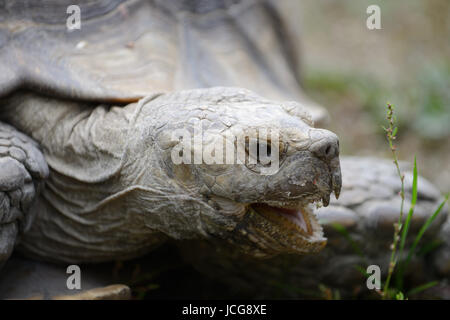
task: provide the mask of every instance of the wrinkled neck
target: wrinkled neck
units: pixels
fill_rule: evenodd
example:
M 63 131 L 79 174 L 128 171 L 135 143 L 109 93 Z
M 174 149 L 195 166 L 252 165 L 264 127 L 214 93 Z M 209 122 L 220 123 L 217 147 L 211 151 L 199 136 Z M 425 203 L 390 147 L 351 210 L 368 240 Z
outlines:
M 164 185 L 153 178 L 155 165 L 145 154 L 152 154 L 151 150 L 144 150 L 133 122 L 138 112 L 139 104 L 131 104 L 123 107 L 91 106 L 84 103 L 67 101 L 22 92 L 20 96 L 16 95 L 5 101 L 0 112 L 0 118 L 33 137 L 40 144 L 51 171 L 45 186 L 33 210 L 38 210 L 37 218 L 22 242 L 22 251 L 30 255 L 51 260 L 57 260 L 71 262 L 91 262 L 134 257 L 150 250 L 166 239 L 158 229 L 165 212 L 156 204 L 161 203 Z M 160 216 L 152 216 L 151 207 Z M 146 197 L 147 203 L 142 203 L 142 197 Z
M 16 127 L 16 128 L 29 135 L 40 144 L 49 166 L 55 172 L 82 182 L 91 183 L 105 181 L 118 173 L 126 155 L 127 139 L 133 117 L 138 104 L 131 104 L 124 107 L 111 107 L 104 105 L 96 106 L 83 102 L 63 100 L 41 96 L 33 93 L 19 92 L 5 101 L 0 113 L 0 118 Z

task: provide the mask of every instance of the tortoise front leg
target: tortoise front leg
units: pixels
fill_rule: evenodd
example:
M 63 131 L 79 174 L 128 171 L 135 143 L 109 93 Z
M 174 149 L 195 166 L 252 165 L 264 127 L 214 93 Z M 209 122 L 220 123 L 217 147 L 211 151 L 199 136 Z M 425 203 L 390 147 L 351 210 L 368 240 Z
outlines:
M 48 175 L 49 171 L 45 160 L 36 143 L 32 139 L 21 133 L 11 126 L 0 121 L 0 268 L 11 254 L 21 234 L 27 231 L 32 222 L 36 211 L 32 210 L 32 205 L 39 192 L 44 180 Z

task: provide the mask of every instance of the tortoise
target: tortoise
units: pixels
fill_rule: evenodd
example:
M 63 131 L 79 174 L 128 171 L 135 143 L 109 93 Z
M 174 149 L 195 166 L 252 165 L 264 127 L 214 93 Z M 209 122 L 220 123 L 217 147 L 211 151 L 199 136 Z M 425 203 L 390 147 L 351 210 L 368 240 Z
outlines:
M 20 1 L 0 3 L 0 263 L 8 260 L 14 248 L 31 259 L 63 263 L 90 263 L 129 259 L 146 254 L 165 242 L 213 244 L 255 261 L 283 253 L 296 255 L 316 253 L 326 245 L 326 238 L 310 203 L 329 204 L 332 191 L 338 198 L 341 187 L 338 136 L 327 130 L 314 127 L 314 123 L 323 125 L 328 117 L 325 109 L 314 103 L 301 91 L 295 29 L 283 15 L 287 5 L 268 1 L 169 1 L 115 0 L 79 1 L 81 29 L 70 30 L 67 25 L 69 1 Z M 177 163 L 173 161 L 173 151 L 185 142 L 172 134 L 181 128 L 193 134 L 199 125 L 202 129 L 201 148 L 213 150 L 218 137 L 222 138 L 228 133 L 244 142 L 246 156 L 243 162 L 227 164 Z M 280 164 L 275 174 L 263 175 L 266 165 L 246 147 L 256 139 L 258 149 L 275 155 Z M 262 141 L 254 130 L 276 130 L 280 138 Z M 367 162 L 356 160 L 362 166 L 355 175 L 357 182 L 361 172 L 380 167 L 377 161 Z M 330 211 L 333 219 L 347 219 L 347 215 Z M 430 191 L 427 201 L 436 202 L 439 195 Z M 376 192 L 380 190 L 386 181 L 373 181 Z M 357 204 L 370 200 L 365 192 Z M 343 207 L 353 206 L 344 200 Z M 350 173 L 355 160 L 350 160 Z M 443 221 L 437 221 L 436 231 Z
M 131 258 L 150 251 L 168 238 L 219 237 L 236 243 L 255 255 L 265 255 L 280 251 L 315 252 L 325 244 L 321 229 L 305 207 L 304 220 L 313 231 L 307 233 L 284 227 L 288 222 L 271 222 L 259 214 L 248 214 L 254 210 L 250 203 L 271 203 L 275 205 L 294 206 L 320 200 L 327 202 L 332 191 L 339 192 L 340 180 L 337 136 L 329 131 L 311 127 L 311 120 L 298 103 L 277 101 L 261 97 L 232 80 L 234 88 L 225 79 L 212 83 L 219 77 L 209 70 L 214 63 L 230 64 L 226 59 L 234 59 L 220 45 L 211 66 L 204 62 L 200 51 L 191 58 L 191 50 L 203 49 L 195 47 L 182 51 L 173 22 L 185 15 L 185 23 L 192 23 L 192 32 L 208 30 L 220 33 L 231 25 L 221 23 L 209 13 L 206 2 L 193 7 L 206 19 L 188 18 L 188 13 L 175 3 L 154 3 L 143 1 L 80 2 L 80 10 L 85 13 L 80 31 L 68 32 L 66 24 L 68 2 L 44 2 L 41 7 L 26 0 L 2 5 L 2 75 L 8 75 L 1 80 L 2 108 L 2 207 L 4 244 L 3 261 L 8 256 L 16 241 L 16 234 L 22 234 L 20 250 L 30 256 L 47 260 L 79 263 Z M 203 148 L 216 131 L 238 133 L 238 129 L 267 127 L 283 129 L 280 136 L 284 161 L 278 173 L 268 177 L 258 173 L 262 163 L 237 165 L 174 164 L 170 152 L 180 143 L 171 138 L 171 132 L 178 128 L 193 129 L 198 122 L 203 128 Z M 33 197 L 44 179 L 46 185 L 35 203 Z M 264 244 L 253 240 L 263 236 L 272 239 Z M 26 135 L 38 142 L 43 152 L 43 156 L 34 143 Z M 260 91 L 265 91 L 264 79 L 259 79 Z M 247 61 L 248 57 L 235 63 L 235 69 Z M 240 40 L 236 46 L 247 45 Z M 197 67 L 187 71 L 194 63 Z

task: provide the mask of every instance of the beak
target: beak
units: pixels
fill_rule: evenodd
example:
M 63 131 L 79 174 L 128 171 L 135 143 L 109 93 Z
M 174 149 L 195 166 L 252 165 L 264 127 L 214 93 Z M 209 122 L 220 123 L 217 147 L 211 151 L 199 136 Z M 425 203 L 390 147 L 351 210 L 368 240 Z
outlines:
M 342 179 L 340 165 L 339 157 L 336 157 L 330 161 L 331 184 L 331 188 L 334 192 L 336 199 L 340 198 L 339 197 L 342 185 Z

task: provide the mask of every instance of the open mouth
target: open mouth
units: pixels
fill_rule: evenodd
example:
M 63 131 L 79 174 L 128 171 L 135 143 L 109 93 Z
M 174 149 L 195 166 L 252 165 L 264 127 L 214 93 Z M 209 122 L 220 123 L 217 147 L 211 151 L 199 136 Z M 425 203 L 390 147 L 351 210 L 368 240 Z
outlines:
M 314 242 L 323 240 L 323 230 L 318 221 L 312 209 L 309 204 L 314 202 L 314 200 L 310 200 L 305 202 L 300 202 L 296 204 L 291 203 L 282 205 L 270 203 L 270 205 L 266 203 L 254 203 L 250 205 L 251 210 L 255 212 L 269 222 L 280 229 L 284 233 L 290 234 L 296 238 Z M 327 206 L 329 202 L 323 203 L 323 198 L 322 201 L 323 205 Z
M 331 194 L 333 191 L 337 200 L 339 197 L 341 186 L 341 176 L 339 163 L 338 160 L 330 164 L 329 168 L 330 172 L 329 190 L 324 190 L 313 193 L 305 193 L 298 199 L 291 198 L 288 202 L 279 201 L 275 201 L 255 203 L 250 204 L 250 209 L 258 214 L 278 228 L 283 232 L 290 234 L 292 239 L 305 240 L 310 243 L 315 242 L 323 242 L 323 230 L 318 221 L 310 205 L 319 202 L 325 207 L 329 206 Z
M 312 236 L 318 224 L 316 219 L 310 208 L 306 206 L 299 206 L 295 208 L 276 207 L 263 203 L 256 203 L 251 205 L 251 208 L 256 212 L 271 222 L 282 226 L 285 228 L 293 229 L 306 237 Z
M 282 253 L 308 254 L 318 252 L 326 245 L 326 239 L 320 225 L 310 204 L 319 200 L 317 193 L 313 199 L 304 197 L 301 201 L 295 201 L 291 200 L 287 202 L 280 201 L 260 202 L 251 203 L 245 206 L 242 224 L 237 230 L 243 230 L 242 235 L 251 242 L 251 248 L 256 244 L 259 251 L 257 256 L 270 256 Z

